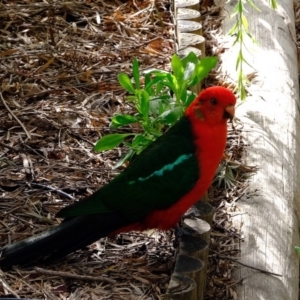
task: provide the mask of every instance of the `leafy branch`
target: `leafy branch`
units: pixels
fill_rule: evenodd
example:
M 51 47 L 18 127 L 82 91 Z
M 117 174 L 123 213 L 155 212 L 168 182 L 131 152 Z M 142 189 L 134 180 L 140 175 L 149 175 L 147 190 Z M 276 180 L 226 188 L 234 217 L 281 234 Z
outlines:
M 98 152 L 115 148 L 121 143 L 125 145 L 129 148 L 128 152 L 117 162 L 115 168 L 120 166 L 134 155 L 140 153 L 162 134 L 165 129 L 173 125 L 183 114 L 186 108 L 194 99 L 196 95 L 187 89 L 197 84 L 214 68 L 217 62 L 217 57 L 206 57 L 199 60 L 195 54 L 192 52 L 185 57 L 181 59 L 175 54 L 171 57 L 171 66 L 172 72 L 155 69 L 147 71 L 142 76 L 137 59 L 134 59 L 132 66 L 132 79 L 125 73 L 118 74 L 118 80 L 120 84 L 129 94 L 126 99 L 127 103 L 134 106 L 136 112 L 132 115 L 126 114 L 117 114 L 112 117 L 110 128 L 116 129 L 136 123 L 140 129 L 140 133 L 115 133 L 104 136 L 95 145 L 94 150 Z M 143 87 L 140 83 L 143 82 Z
M 256 6 L 252 0 L 238 0 L 231 17 L 236 17 L 236 22 L 230 30 L 228 35 L 235 36 L 235 39 L 233 45 L 237 44 L 239 49 L 237 58 L 236 63 L 236 68 L 238 76 L 237 85 L 241 100 L 244 100 L 246 97 L 246 87 L 249 83 L 249 80 L 244 72 L 244 65 L 245 63 L 251 66 L 246 60 L 244 53 L 245 45 L 245 41 L 248 37 L 253 43 L 258 44 L 254 37 L 249 30 L 249 24 L 245 14 L 245 3 L 246 3 L 255 9 L 260 12 L 260 9 Z M 277 9 L 277 0 L 269 0 L 270 5 L 272 9 Z

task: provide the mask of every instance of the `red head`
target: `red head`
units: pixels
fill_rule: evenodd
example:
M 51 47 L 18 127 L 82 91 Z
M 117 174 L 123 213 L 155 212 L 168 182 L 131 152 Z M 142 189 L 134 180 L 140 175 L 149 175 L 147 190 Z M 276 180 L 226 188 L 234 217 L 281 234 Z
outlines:
M 227 120 L 233 118 L 235 110 L 236 98 L 233 93 L 229 90 L 223 87 L 218 86 L 214 86 L 206 89 L 202 91 L 190 105 L 186 110 L 185 114 L 192 122 L 201 123 L 203 122 L 208 125 L 216 125 L 222 123 L 226 123 Z

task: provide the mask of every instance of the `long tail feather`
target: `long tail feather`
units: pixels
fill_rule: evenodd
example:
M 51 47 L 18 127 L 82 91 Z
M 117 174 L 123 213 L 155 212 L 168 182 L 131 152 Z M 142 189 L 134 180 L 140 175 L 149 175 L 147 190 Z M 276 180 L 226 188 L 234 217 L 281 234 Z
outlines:
M 56 260 L 70 253 L 86 246 L 126 225 L 121 217 L 116 214 L 108 213 L 110 214 L 94 214 L 67 219 L 59 225 L 39 234 L 19 242 L 3 247 L 0 251 L 0 267 L 6 269 L 10 269 L 13 265 L 28 266 L 32 265 L 38 262 L 47 262 Z

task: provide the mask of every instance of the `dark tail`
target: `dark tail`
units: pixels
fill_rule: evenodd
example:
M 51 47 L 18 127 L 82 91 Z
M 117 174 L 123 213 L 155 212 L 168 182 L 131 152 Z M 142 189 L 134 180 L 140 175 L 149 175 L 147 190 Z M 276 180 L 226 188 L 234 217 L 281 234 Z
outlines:
M 13 265 L 26 266 L 30 266 L 37 263 L 50 262 L 61 258 L 70 253 L 86 246 L 126 225 L 123 218 L 119 215 L 111 213 L 105 214 L 94 214 L 66 219 L 59 225 L 39 234 L 19 242 L 3 247 L 0 251 L 0 267 L 4 269 L 10 269 Z

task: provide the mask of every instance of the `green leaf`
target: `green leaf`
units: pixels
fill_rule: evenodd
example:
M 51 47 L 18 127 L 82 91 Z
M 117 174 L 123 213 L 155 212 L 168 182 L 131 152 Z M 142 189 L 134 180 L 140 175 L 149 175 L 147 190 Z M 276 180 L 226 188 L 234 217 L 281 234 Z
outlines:
M 236 5 L 230 17 L 230 19 L 233 19 L 238 13 L 238 9 Z
M 126 96 L 126 101 L 133 102 L 135 105 L 137 102 L 137 97 L 134 95 L 130 95 Z
M 249 32 L 247 32 L 247 36 L 251 39 L 253 43 L 258 45 L 258 43 L 254 36 Z
M 241 100 L 245 100 L 247 95 L 246 96 L 246 91 L 244 86 L 243 84 L 240 88 L 240 98 Z
M 237 8 L 240 15 L 241 14 L 243 13 L 243 1 L 241 0 L 239 0 L 237 4 Z
M 156 78 L 160 78 L 161 80 L 166 78 L 170 73 L 165 71 L 156 71 L 156 70 L 152 72 L 152 75 L 156 76 L 154 77 Z
M 149 115 L 149 103 L 150 97 L 148 93 L 144 90 L 143 90 L 141 94 L 140 105 L 140 112 L 145 120 L 147 120 Z
M 168 86 L 175 94 L 177 93 L 179 85 L 178 86 L 178 82 L 175 76 L 169 73 L 168 75 L 167 73 L 166 81 L 164 81 L 164 85 Z
M 99 152 L 112 149 L 119 145 L 126 137 L 133 135 L 136 135 L 131 133 L 130 133 L 128 134 L 110 134 L 103 137 L 98 141 L 94 147 L 94 151 Z
M 177 78 L 178 82 L 182 82 L 181 81 L 183 77 L 184 69 L 181 61 L 178 56 L 179 55 L 174 54 L 172 57 L 171 62 L 172 71 L 173 71 L 175 77 Z
M 241 19 L 243 25 L 246 31 L 250 30 L 249 29 L 248 21 L 244 14 L 242 14 Z
M 184 105 L 184 107 L 187 99 L 188 92 L 187 89 L 183 89 L 181 93 L 181 98 L 180 99 L 181 101 Z
M 194 63 L 196 66 L 199 62 L 199 60 L 195 53 L 191 51 L 188 55 L 181 59 L 182 64 L 184 69 L 185 69 L 188 63 Z
M 132 144 L 131 146 L 138 154 L 150 145 L 153 141 L 153 139 L 151 139 L 147 138 L 144 134 L 138 134 L 140 135 L 136 135 L 132 142 Z
M 171 125 L 175 123 L 183 114 L 183 111 L 181 107 L 177 106 L 176 107 L 170 110 L 168 110 L 164 112 L 159 116 L 158 120 L 163 123 Z
M 199 82 L 206 77 L 211 70 L 216 66 L 218 60 L 217 57 L 205 57 L 200 60 L 196 67 L 195 73 L 196 77 L 195 77 L 197 82 L 195 82 L 195 79 L 192 83 L 192 85 L 194 85 Z
M 236 69 L 237 71 L 240 65 L 241 65 L 243 60 L 243 56 L 241 52 L 239 52 L 236 63 Z
M 247 0 L 248 5 L 249 4 L 255 9 L 260 12 L 262 11 L 255 5 L 253 1 L 249 0 Z M 276 4 L 276 8 L 275 6 L 274 8 L 272 4 L 272 9 L 273 7 L 274 9 L 277 8 L 277 4 L 276 0 L 271 0 L 272 3 L 274 1 Z
M 170 102 L 173 101 L 173 100 L 170 95 L 171 94 L 162 94 L 157 97 L 153 97 L 150 99 L 149 106 L 149 115 L 155 117 L 159 114 L 161 114 L 161 110 L 164 111 L 170 107 Z
M 164 82 L 165 81 L 159 81 L 156 85 L 155 95 L 158 95 L 160 99 L 162 97 L 163 97 L 162 93 L 164 92 L 163 90 L 166 90 Z M 165 91 L 165 93 L 166 92 L 168 91 Z
M 136 86 L 136 89 L 140 89 L 140 77 L 139 64 L 137 59 L 135 58 L 134 57 L 133 66 L 133 75 Z
M 145 70 L 144 69 L 143 73 L 146 74 L 163 73 L 168 73 L 167 71 L 154 68 L 149 69 Z
M 190 77 L 193 77 L 196 66 L 194 63 L 189 62 L 189 64 L 188 62 L 184 71 L 184 81 L 186 81 L 190 79 L 192 78 Z
M 113 167 L 112 169 L 116 169 L 121 166 L 127 161 L 130 161 L 133 156 L 134 156 L 135 152 L 134 150 L 130 149 L 129 150 L 126 154 L 121 157 Z
M 237 29 L 237 23 L 235 23 L 232 27 L 228 33 L 229 35 L 233 35 Z
M 195 93 L 191 93 L 187 98 L 185 104 L 185 108 L 187 108 L 192 102 L 196 97 L 196 94 Z
M 295 249 L 298 254 L 300 254 L 300 247 L 299 246 L 295 246 Z
M 145 75 L 145 86 L 147 86 L 151 81 L 151 75 L 152 74 L 148 73 L 146 74 Z
M 154 85 L 162 81 L 164 79 L 160 77 L 156 77 L 152 79 L 146 84 L 146 81 L 145 84 L 145 89 L 149 94 L 150 96 L 149 90 L 150 92 L 153 86 Z M 165 79 L 165 76 L 164 77 Z
M 116 128 L 122 126 L 132 123 L 138 122 L 138 119 L 136 117 L 129 115 L 116 115 L 112 118 L 112 122 L 111 126 L 112 128 Z
M 118 80 L 121 86 L 126 90 L 132 94 L 136 93 L 135 92 L 135 90 L 131 81 L 128 75 L 124 73 L 120 73 L 118 76 Z
M 277 9 L 278 5 L 277 7 L 277 2 L 278 1 L 274 0 L 269 1 L 271 2 L 271 6 L 273 9 Z

